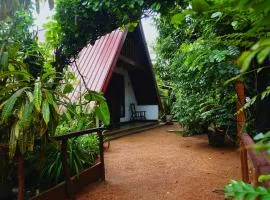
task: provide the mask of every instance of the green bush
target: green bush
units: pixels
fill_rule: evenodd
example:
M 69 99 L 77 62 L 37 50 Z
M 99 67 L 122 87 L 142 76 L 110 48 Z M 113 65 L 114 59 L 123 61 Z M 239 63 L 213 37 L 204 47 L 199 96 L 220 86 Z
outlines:
M 182 125 L 188 129 L 188 134 L 207 133 L 209 124 L 213 124 L 216 128 L 234 137 L 236 132 L 235 121 L 235 116 L 236 110 L 235 105 L 236 97 L 233 81 L 227 83 L 225 82 L 234 77 L 239 71 L 238 67 L 234 65 L 233 60 L 237 58 L 240 53 L 238 47 L 228 43 L 224 43 L 219 40 L 210 40 L 217 36 L 219 27 L 214 23 L 215 19 L 210 20 L 201 16 L 189 13 L 189 9 L 185 10 L 176 8 L 173 12 L 177 13 L 184 18 L 177 23 L 169 16 L 162 16 L 156 20 L 160 34 L 158 40 L 156 49 L 157 55 L 157 60 L 156 71 L 162 80 L 172 86 L 173 92 L 176 96 L 176 100 L 173 105 L 172 111 L 174 116 L 179 122 Z
M 71 170 L 72 175 L 81 173 L 80 172 L 84 169 L 94 164 L 96 161 L 97 156 L 99 152 L 98 139 L 96 134 L 92 134 L 88 135 L 84 135 L 77 138 L 69 139 L 67 148 L 68 154 L 68 163 Z M 65 134 L 72 131 L 77 131 L 85 129 L 93 128 L 95 125 L 95 116 L 93 112 L 85 107 L 82 106 L 82 103 L 76 104 L 71 102 L 66 108 L 66 109 L 60 117 L 58 125 L 56 131 L 56 135 Z M 41 170 L 41 180 L 47 184 L 51 185 L 63 180 L 63 173 L 61 160 L 60 153 L 60 148 L 59 144 L 55 143 L 51 143 L 45 151 L 48 152 L 46 156 L 44 165 Z
M 89 167 L 95 163 L 99 151 L 98 144 L 98 138 L 94 135 L 87 135 L 74 139 L 70 139 L 68 143 L 67 149 L 68 155 L 68 164 L 71 171 L 71 175 L 79 174 L 83 170 Z M 46 152 L 48 152 L 46 156 L 44 164 L 41 169 L 40 179 L 41 185 L 45 185 L 45 187 L 53 185 L 63 180 L 63 171 L 59 146 L 51 144 L 47 148 Z

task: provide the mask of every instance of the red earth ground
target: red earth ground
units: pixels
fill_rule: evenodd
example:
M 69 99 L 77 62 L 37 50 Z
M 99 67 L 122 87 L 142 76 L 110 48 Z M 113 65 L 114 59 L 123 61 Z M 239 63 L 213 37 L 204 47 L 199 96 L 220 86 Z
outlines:
M 171 126 L 165 126 L 140 133 L 120 138 L 112 141 L 109 149 L 105 153 L 106 182 L 100 182 L 90 185 L 82 190 L 78 195 L 76 199 L 85 200 L 184 200 L 209 200 L 224 199 L 223 189 L 224 185 L 232 179 L 240 179 L 240 156 L 239 151 L 235 148 L 215 148 L 208 146 L 207 135 L 202 135 L 190 137 L 183 137 L 167 130 L 178 130 L 181 128 L 177 125 Z

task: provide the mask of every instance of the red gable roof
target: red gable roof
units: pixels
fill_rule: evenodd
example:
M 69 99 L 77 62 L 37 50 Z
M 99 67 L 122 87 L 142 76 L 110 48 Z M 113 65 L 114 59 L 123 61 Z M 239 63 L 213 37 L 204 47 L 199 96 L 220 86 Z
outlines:
M 105 93 L 105 92 L 110 81 L 110 79 L 120 55 L 123 46 L 127 36 L 128 31 L 123 31 L 118 29 L 102 37 L 96 41 L 94 45 L 89 45 L 82 50 L 79 54 L 79 58 L 76 60 L 76 64 L 74 63 L 72 64 L 71 69 L 75 74 L 79 81 L 79 82 L 74 91 L 69 95 L 71 99 L 75 99 L 79 97 L 78 92 L 85 92 L 85 86 L 81 78 L 81 74 L 85 81 L 87 88 L 94 91 Z M 153 68 L 147 47 L 141 23 L 138 28 L 142 43 L 143 43 L 146 59 L 150 69 L 150 75 L 153 82 L 153 86 L 156 94 L 154 98 L 158 98 L 158 104 L 161 106 L 160 98 L 157 87 L 153 70 Z
M 118 29 L 106 35 L 101 37 L 100 39 L 96 41 L 94 45 L 90 45 L 90 44 L 86 47 L 80 52 L 79 57 L 76 61 L 77 66 L 81 74 L 84 78 L 88 89 L 99 92 L 105 92 L 111 75 L 113 71 L 125 40 L 128 31 L 122 31 Z M 81 87 L 86 88 L 80 78 L 81 77 L 74 62 L 71 67 L 72 70 L 78 78 L 80 82 L 75 89 L 72 95 L 73 98 L 76 98 L 77 94 L 80 90 Z

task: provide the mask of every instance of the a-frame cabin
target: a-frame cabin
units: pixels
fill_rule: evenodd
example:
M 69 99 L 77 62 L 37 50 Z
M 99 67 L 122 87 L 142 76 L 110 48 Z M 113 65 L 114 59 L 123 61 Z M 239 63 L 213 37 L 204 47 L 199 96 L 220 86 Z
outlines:
M 134 32 L 122 31 L 118 29 L 102 37 L 96 41 L 94 45 L 89 45 L 80 52 L 76 68 L 73 64 L 72 69 L 75 73 L 80 81 L 72 95 L 73 100 L 84 85 L 78 73 L 77 67 L 84 78 L 87 86 L 91 90 L 92 90 L 104 93 L 108 103 L 111 115 L 111 124 L 118 124 L 132 120 L 131 104 L 135 104 L 136 111 L 145 111 L 145 120 L 158 120 L 159 107 L 160 103 L 160 99 L 154 74 L 152 65 L 147 47 L 143 30 L 141 25 L 139 25 Z

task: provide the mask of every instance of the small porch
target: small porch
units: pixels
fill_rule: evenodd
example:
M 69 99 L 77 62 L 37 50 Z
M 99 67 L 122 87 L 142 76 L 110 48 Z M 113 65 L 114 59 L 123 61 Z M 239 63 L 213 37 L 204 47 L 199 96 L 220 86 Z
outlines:
M 164 125 L 164 124 L 156 120 L 157 121 L 152 120 L 154 121 L 138 121 L 122 123 L 116 128 L 113 127 L 104 134 L 105 138 L 105 141 L 109 141 L 112 140 L 128 135 L 136 133 L 141 132 Z

